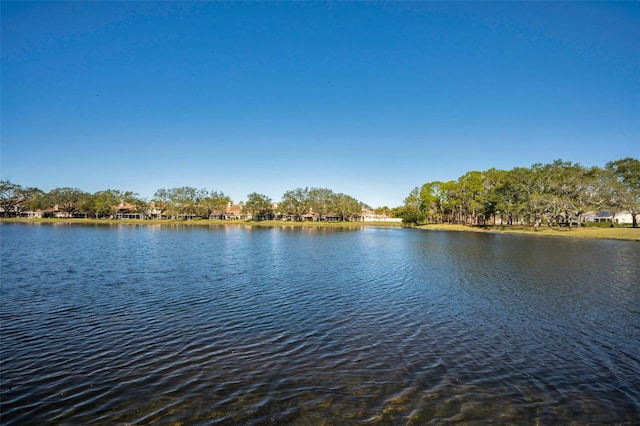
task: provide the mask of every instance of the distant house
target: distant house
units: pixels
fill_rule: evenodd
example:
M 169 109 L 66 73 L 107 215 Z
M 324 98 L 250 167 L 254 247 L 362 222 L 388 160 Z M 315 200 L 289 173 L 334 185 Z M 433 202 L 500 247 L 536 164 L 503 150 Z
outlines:
M 338 215 L 334 213 L 329 213 L 327 214 L 322 216 L 323 220 L 327 222 L 336 222 L 340 221 L 341 217 Z
M 215 210 L 210 213 L 208 218 L 211 220 L 222 220 L 224 217 L 225 212 L 219 211 L 220 210 Z
M 251 215 L 244 212 L 243 209 L 243 205 L 233 204 L 229 202 L 223 217 L 226 220 L 247 220 L 251 219 Z
M 23 217 L 34 218 L 87 218 L 87 214 L 77 212 L 73 213 L 69 213 L 61 210 L 58 205 L 54 205 L 54 206 L 46 209 L 42 209 L 33 211 L 24 211 L 19 214 Z
M 393 218 L 388 216 L 384 214 L 377 214 L 370 210 L 363 210 L 360 214 L 356 220 L 366 222 L 402 222 L 402 218 Z
M 55 206 L 50 208 L 44 209 L 40 211 L 40 217 L 45 218 L 59 218 L 64 217 L 64 215 L 59 209 L 57 205 Z
M 145 218 L 144 212 L 137 212 L 136 208 L 133 204 L 126 202 L 121 202 L 116 209 L 116 216 L 115 214 L 116 219 L 141 219 Z
M 252 216 L 245 213 L 244 214 L 242 205 L 235 205 L 237 204 L 228 203 L 224 211 L 215 210 L 210 213 L 208 218 L 211 220 L 246 220 Z
M 623 212 L 616 213 L 613 217 L 613 223 L 620 224 L 629 224 L 633 223 L 633 217 L 631 213 L 627 211 L 621 211 Z M 639 213 L 636 217 L 637 222 L 640 222 L 640 215 Z
M 581 216 L 584 223 L 598 223 L 603 222 L 607 223 L 624 224 L 629 224 L 633 223 L 633 219 L 631 213 L 627 211 L 622 211 L 614 214 L 613 212 L 606 210 L 597 212 L 593 211 L 587 212 Z M 636 215 L 637 221 L 640 221 L 640 214 Z
M 286 215 L 281 212 L 280 212 L 278 207 L 279 207 L 278 203 L 273 202 L 271 206 L 272 208 L 272 219 L 277 220 L 286 220 L 285 216 Z
M 604 210 L 606 211 L 598 211 L 600 212 L 593 211 L 585 212 L 581 217 L 583 223 L 593 223 L 608 222 L 612 222 L 613 216 L 612 212 Z
M 42 218 L 43 216 L 43 211 L 41 210 L 37 210 L 33 211 L 27 211 L 23 212 L 24 216 L 25 216 L 28 218 Z
M 319 216 L 318 214 L 311 211 L 309 211 L 300 216 L 303 221 L 317 221 L 319 220 Z
M 157 205 L 155 202 L 151 202 L 149 206 L 148 213 L 147 211 L 148 215 L 151 219 L 159 219 L 166 218 L 166 214 L 162 212 L 164 211 L 163 210 L 162 206 Z
M 46 209 L 42 209 L 30 211 L 24 211 L 22 214 L 23 217 L 32 218 L 47 218 L 64 217 L 64 214 L 58 210 L 56 205 L 56 207 Z

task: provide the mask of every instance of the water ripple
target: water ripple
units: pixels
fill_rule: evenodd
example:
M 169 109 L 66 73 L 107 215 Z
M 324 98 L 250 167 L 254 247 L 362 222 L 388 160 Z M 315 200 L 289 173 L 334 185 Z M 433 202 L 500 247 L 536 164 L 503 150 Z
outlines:
M 554 423 L 637 423 L 640 419 L 640 320 L 639 316 L 640 248 L 634 243 L 561 240 L 368 228 L 354 231 L 221 228 L 37 227 L 1 225 L 3 286 L 0 310 L 1 337 L 0 411 L 2 424 L 338 424 L 371 423 L 395 424 L 490 423 L 509 424 Z M 596 253 L 608 252 L 606 266 Z

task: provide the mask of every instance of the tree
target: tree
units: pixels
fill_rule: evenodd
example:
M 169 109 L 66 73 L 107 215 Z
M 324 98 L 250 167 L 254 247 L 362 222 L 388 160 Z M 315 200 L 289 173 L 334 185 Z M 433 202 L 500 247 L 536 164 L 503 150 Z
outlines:
M 518 223 L 526 218 L 533 219 L 534 225 L 537 226 L 541 223 L 543 215 L 547 210 L 547 204 L 548 198 L 544 195 L 547 189 L 549 179 L 542 164 L 535 164 L 530 168 L 518 167 L 506 172 L 501 182 L 494 191 L 494 196 L 496 201 L 495 210 L 501 214 L 501 222 L 505 224 L 505 216 L 507 224 L 512 225 Z
M 485 195 L 482 201 L 482 210 L 485 218 L 491 218 L 494 226 L 496 223 L 496 217 L 499 211 L 498 207 L 501 200 L 499 196 L 498 190 L 504 182 L 508 171 L 492 168 L 483 173 L 483 183 Z
M 169 209 L 171 202 L 171 195 L 170 191 L 164 188 L 160 188 L 155 192 L 153 197 L 152 202 L 155 208 L 160 211 L 160 217 Z
M 139 193 L 128 191 L 123 194 L 122 202 L 130 204 L 132 207 L 133 205 L 133 210 L 139 214 L 140 214 L 141 218 L 145 218 L 148 212 L 149 206 L 149 202 L 145 199 L 140 197 Z
M 221 216 L 225 213 L 227 206 L 232 202 L 231 198 L 227 196 L 221 191 L 220 192 L 212 190 L 209 194 L 209 196 L 204 200 L 208 208 L 208 213 L 207 218 L 214 212 L 218 212 Z
M 261 220 L 269 218 L 272 211 L 272 202 L 270 198 L 265 195 L 254 192 L 250 194 L 249 193 L 247 201 L 244 206 L 245 211 L 251 214 L 253 220 Z
M 405 199 L 404 202 L 404 206 L 397 212 L 398 216 L 402 218 L 405 225 L 410 226 L 417 225 L 420 221 L 424 220 L 424 213 L 420 209 L 420 187 L 415 187 Z
M 578 218 L 578 222 L 582 222 L 582 215 L 588 210 L 601 210 L 608 207 L 610 204 L 611 197 L 609 189 L 614 182 L 609 172 L 599 167 L 594 167 L 586 168 L 575 164 L 572 179 L 575 190 L 572 200 L 570 213 Z
M 282 197 L 282 200 L 279 206 L 282 211 L 289 216 L 293 216 L 296 221 L 302 220 L 302 215 L 308 211 L 311 205 L 309 189 L 305 187 L 306 188 L 298 188 L 285 192 Z
M 358 213 L 362 210 L 359 202 L 351 196 L 340 193 L 333 196 L 333 201 L 332 205 L 334 213 L 339 216 L 341 221 L 349 220 L 352 216 Z
M 209 201 L 209 191 L 204 188 L 200 189 L 196 189 L 193 194 L 194 197 L 192 201 L 193 205 L 193 209 L 194 214 L 202 218 L 208 218 L 212 211 Z
M 123 198 L 122 192 L 118 190 L 109 189 L 97 192 L 93 195 L 95 212 L 96 216 L 104 217 L 115 216 L 119 205 Z
M 198 191 L 195 187 L 184 186 L 182 187 L 172 188 L 170 191 L 171 204 L 169 210 L 171 212 L 175 215 L 184 218 L 188 216 L 196 215 L 196 208 Z
M 623 159 L 607 163 L 605 168 L 612 173 L 619 185 L 619 190 L 617 196 L 613 201 L 614 206 L 630 211 L 632 218 L 632 227 L 637 228 L 638 226 L 637 215 L 640 214 L 640 160 L 628 157 Z
M 549 199 L 555 202 L 556 211 L 553 212 L 555 216 L 564 218 L 566 224 L 571 227 L 573 223 L 573 216 L 578 214 L 581 209 L 581 204 L 579 200 L 580 193 L 583 189 L 585 169 L 578 164 L 574 164 L 560 160 L 556 160 L 546 167 L 550 174 L 549 194 L 545 194 Z
M 60 210 L 64 212 L 66 217 L 70 217 L 75 213 L 79 211 L 80 202 L 81 202 L 85 194 L 84 192 L 77 188 L 65 187 L 60 188 L 56 188 L 47 193 L 47 199 L 50 205 L 57 205 Z
M 20 185 L 14 184 L 7 180 L 2 180 L 0 183 L 0 206 L 3 210 L 3 216 L 6 217 L 13 214 L 17 216 L 21 214 L 25 209 L 30 210 L 35 210 L 43 207 L 42 202 L 44 192 L 37 188 L 24 188 Z
M 461 206 L 462 206 L 461 199 L 461 191 L 459 183 L 455 181 L 449 181 L 445 182 L 440 182 L 439 185 L 441 210 L 446 222 L 451 223 L 458 223 L 462 221 Z
M 153 201 L 156 208 L 160 210 L 162 215 L 165 212 L 171 215 L 184 218 L 188 216 L 194 216 L 198 214 L 198 208 L 201 201 L 206 195 L 206 190 L 198 190 L 193 187 L 185 186 L 168 189 L 160 189 L 155 192 Z
M 589 209 L 599 209 L 604 205 L 606 200 L 603 196 L 603 185 L 606 185 L 607 179 L 603 174 L 603 170 L 597 167 L 588 168 L 574 163 L 555 160 L 552 164 L 545 166 L 544 170 L 548 172 L 547 183 L 540 197 L 546 204 L 549 213 L 555 216 L 563 217 L 566 224 L 570 227 L 575 223 L 579 223 L 582 215 Z
M 387 206 L 383 206 L 381 207 L 377 207 L 374 211 L 375 214 L 379 215 L 383 215 L 388 216 L 392 214 L 392 209 Z
M 318 220 L 322 220 L 324 216 L 328 213 L 331 208 L 332 200 L 334 195 L 332 190 L 325 188 L 311 188 L 309 191 L 309 204 L 310 209 L 318 215 Z
M 7 180 L 2 180 L 0 183 L 0 207 L 2 207 L 4 217 L 6 217 L 12 213 L 16 214 L 16 207 L 22 200 L 21 192 L 22 188 L 19 184 L 14 184 Z
M 478 213 L 482 208 L 482 200 L 485 195 L 485 189 L 483 183 L 483 177 L 481 172 L 477 171 L 470 171 L 458 179 L 460 190 L 461 214 L 463 223 L 468 224 L 478 224 Z
M 419 204 L 419 208 L 430 223 L 435 223 L 438 219 L 440 206 L 441 202 L 439 192 L 439 182 L 429 182 L 431 183 L 426 183 L 421 187 L 419 196 L 420 200 Z
M 148 207 L 148 202 L 140 197 L 137 193 L 130 191 L 124 191 L 110 189 L 101 191 L 91 195 L 87 195 L 83 200 L 80 207 L 80 211 L 91 213 L 97 217 L 110 217 L 115 218 L 124 202 L 131 205 L 132 210 L 138 213 L 144 218 Z
M 25 210 L 29 211 L 33 211 L 45 208 L 44 201 L 45 193 L 41 190 L 37 188 L 31 187 L 21 189 L 21 192 L 23 200 L 17 207 L 21 212 Z
M 88 217 L 90 216 L 95 217 L 97 216 L 95 204 L 95 199 L 93 194 L 87 193 L 83 193 L 77 205 L 77 212 L 84 214 Z

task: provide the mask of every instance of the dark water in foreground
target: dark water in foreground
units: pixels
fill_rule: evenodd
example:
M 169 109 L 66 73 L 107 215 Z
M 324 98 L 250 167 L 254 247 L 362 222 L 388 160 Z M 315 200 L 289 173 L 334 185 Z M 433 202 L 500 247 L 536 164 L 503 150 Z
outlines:
M 177 424 L 354 424 L 497 423 L 501 424 L 640 423 L 640 243 L 373 228 L 350 230 L 301 228 L 68 226 L 2 224 L 1 228 L 1 336 L 0 411 L 2 424 Z

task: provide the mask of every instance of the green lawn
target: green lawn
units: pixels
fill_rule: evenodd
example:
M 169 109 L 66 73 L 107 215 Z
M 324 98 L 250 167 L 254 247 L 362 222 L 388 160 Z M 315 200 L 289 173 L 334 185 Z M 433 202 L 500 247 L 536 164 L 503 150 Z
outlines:
M 418 226 L 419 229 L 433 229 L 438 230 L 461 231 L 504 233 L 533 235 L 556 236 L 578 238 L 587 238 L 610 239 L 640 241 L 640 228 L 614 227 L 615 228 L 608 227 L 604 228 L 600 227 L 575 227 L 571 228 L 563 227 L 555 227 L 551 228 L 544 226 L 537 228 L 522 226 L 489 226 L 485 227 L 460 225 L 436 224 Z

